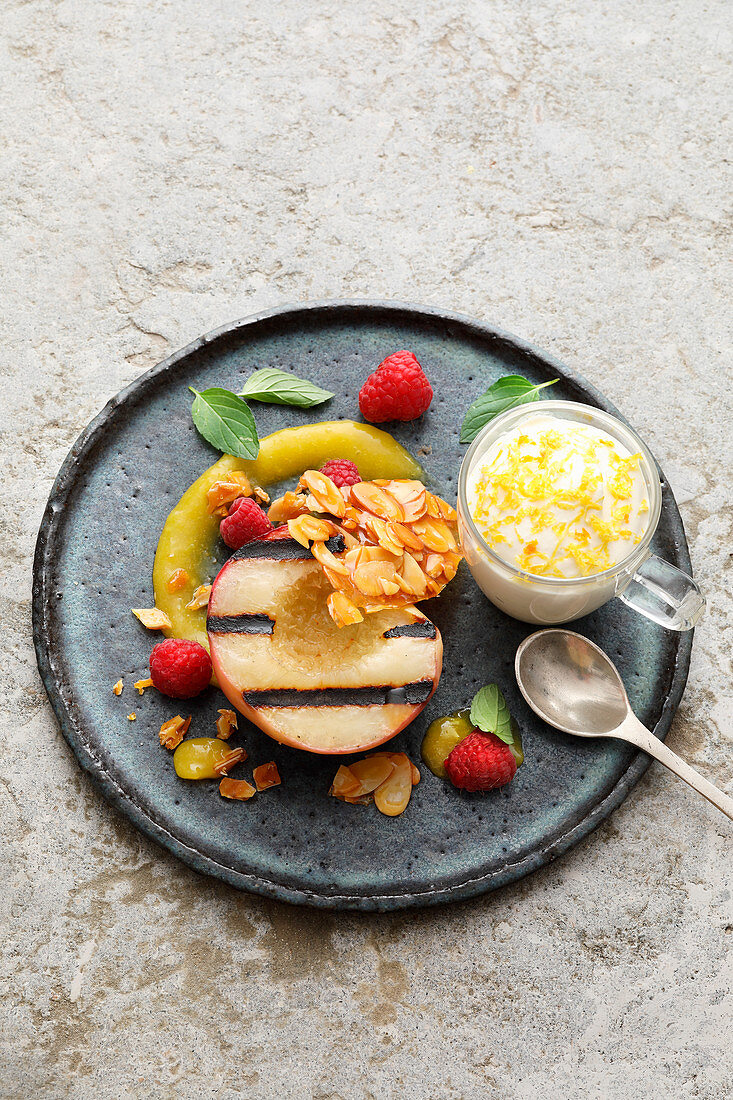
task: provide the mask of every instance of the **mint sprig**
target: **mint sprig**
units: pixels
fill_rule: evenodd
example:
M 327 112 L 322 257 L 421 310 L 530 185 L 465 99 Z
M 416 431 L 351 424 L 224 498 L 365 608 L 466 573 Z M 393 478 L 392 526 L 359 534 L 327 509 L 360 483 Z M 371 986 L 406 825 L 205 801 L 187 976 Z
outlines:
M 226 389 L 215 387 L 200 392 L 192 387 L 188 388 L 196 395 L 191 410 L 194 423 L 198 431 L 210 444 L 224 453 L 245 459 L 255 459 L 259 451 L 259 438 L 254 418 L 247 404 L 237 395 Z
M 510 748 L 519 767 L 524 761 L 521 733 L 516 722 L 511 716 L 502 692 L 496 684 L 490 684 L 480 689 L 472 700 L 470 711 L 470 723 L 485 733 L 493 733 Z
M 240 394 L 244 398 L 281 405 L 286 405 L 309 409 L 332 398 L 334 394 L 306 380 L 275 368 L 264 368 L 254 372 L 247 380 Z
M 480 430 L 496 416 L 519 405 L 539 400 L 540 391 L 556 383 L 559 379 L 555 379 L 535 385 L 521 375 L 508 375 L 499 379 L 482 395 L 471 404 L 463 421 L 460 438 L 461 443 L 471 443 Z

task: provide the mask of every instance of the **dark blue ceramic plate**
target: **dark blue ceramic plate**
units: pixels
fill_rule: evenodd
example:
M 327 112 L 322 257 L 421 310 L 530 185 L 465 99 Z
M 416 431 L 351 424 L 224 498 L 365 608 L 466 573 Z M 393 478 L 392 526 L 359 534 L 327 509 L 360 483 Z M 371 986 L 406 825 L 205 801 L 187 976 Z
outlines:
M 170 508 L 194 479 L 218 457 L 191 426 L 189 385 L 238 388 L 252 369 L 272 366 L 293 371 L 338 392 L 328 405 L 309 411 L 254 405 L 261 436 L 290 424 L 358 416 L 357 394 L 362 381 L 389 352 L 406 347 L 415 352 L 437 392 L 429 413 L 414 424 L 394 425 L 394 435 L 422 460 L 435 491 L 455 500 L 457 472 L 465 449 L 458 442 L 460 423 L 469 402 L 503 373 L 521 373 L 535 382 L 560 377 L 551 394 L 618 412 L 595 389 L 559 362 L 507 334 L 458 315 L 396 303 L 336 302 L 277 309 L 212 332 L 158 365 L 114 398 L 82 434 L 58 474 L 39 533 L 34 572 L 34 633 L 40 671 L 64 735 L 102 793 L 140 829 L 196 869 L 257 893 L 319 907 L 387 910 L 470 897 L 520 878 L 573 846 L 621 803 L 648 765 L 648 758 L 614 742 L 573 740 L 540 724 L 518 695 L 513 672 L 514 650 L 531 628 L 505 617 L 481 595 L 464 566 L 441 598 L 421 605 L 441 629 L 445 644 L 444 672 L 438 691 L 422 715 L 392 743 L 418 761 L 423 732 L 434 717 L 466 705 L 478 687 L 494 680 L 501 685 L 524 732 L 526 762 L 508 788 L 484 795 L 465 795 L 423 769 L 407 813 L 393 820 L 368 807 L 344 805 L 326 794 L 338 761 L 279 746 L 241 718 L 240 738 L 254 763 L 276 759 L 283 783 L 245 804 L 222 800 L 215 782 L 187 783 L 176 778 L 169 753 L 158 747 L 158 728 L 178 708 L 152 690 L 140 699 L 130 685 L 145 675 L 152 639 L 128 609 L 153 604 L 151 571 L 156 540 Z M 574 626 L 604 647 L 619 667 L 636 713 L 660 738 L 665 736 L 685 685 L 692 636 L 669 633 L 635 615 L 617 599 Z M 664 504 L 654 550 L 689 572 L 690 565 L 683 527 L 672 495 L 663 477 Z M 223 697 L 211 690 L 186 707 L 199 734 L 209 732 Z M 123 697 L 115 698 L 110 687 L 122 675 L 126 685 Z

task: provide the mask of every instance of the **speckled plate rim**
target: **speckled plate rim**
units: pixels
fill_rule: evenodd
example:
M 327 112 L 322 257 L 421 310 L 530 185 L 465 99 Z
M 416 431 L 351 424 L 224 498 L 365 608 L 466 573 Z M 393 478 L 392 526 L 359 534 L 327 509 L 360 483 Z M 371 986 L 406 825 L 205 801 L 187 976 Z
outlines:
M 405 314 L 460 325 L 465 333 L 481 340 L 496 340 L 580 386 L 603 409 L 624 420 L 618 410 L 584 377 L 542 350 L 504 330 L 460 313 L 396 300 L 346 299 L 287 304 L 259 312 L 208 332 L 144 373 L 113 397 L 81 433 L 63 463 L 54 482 L 41 523 L 34 556 L 32 605 L 33 637 L 40 674 L 62 732 L 81 765 L 102 795 L 140 830 L 198 872 L 213 876 L 232 886 L 267 897 L 317 908 L 385 911 L 438 904 L 471 898 L 515 881 L 558 858 L 581 841 L 619 806 L 649 767 L 652 758 L 639 751 L 610 792 L 573 827 L 544 847 L 488 873 L 441 888 L 430 888 L 392 894 L 326 894 L 288 887 L 283 884 L 233 870 L 186 844 L 154 820 L 124 790 L 91 749 L 74 714 L 72 686 L 65 683 L 57 660 L 47 644 L 51 600 L 50 579 L 54 545 L 63 521 L 64 506 L 73 489 L 79 465 L 100 440 L 119 409 L 130 397 L 138 397 L 152 380 L 173 372 L 179 363 L 198 350 L 246 328 L 281 316 L 314 315 L 319 312 L 375 310 L 384 313 Z M 653 732 L 664 740 L 683 693 L 689 670 L 693 631 L 680 636 L 670 688 Z M 691 572 L 688 547 L 680 514 L 671 491 L 668 497 L 671 521 L 678 546 L 681 567 Z

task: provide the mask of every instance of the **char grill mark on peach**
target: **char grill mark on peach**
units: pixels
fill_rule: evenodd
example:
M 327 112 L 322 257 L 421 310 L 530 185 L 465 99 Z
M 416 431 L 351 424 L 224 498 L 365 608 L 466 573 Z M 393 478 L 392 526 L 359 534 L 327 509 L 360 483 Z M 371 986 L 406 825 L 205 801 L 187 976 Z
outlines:
M 265 707 L 309 707 L 380 706 L 393 704 L 418 706 L 425 703 L 434 690 L 434 680 L 422 680 L 396 687 L 389 685 L 375 685 L 345 688 L 303 689 L 282 689 L 242 692 L 242 698 L 246 704 L 255 709 Z
M 400 625 L 391 628 L 384 632 L 382 637 L 386 639 L 404 637 L 435 639 L 437 635 L 435 625 L 426 619 L 425 621 Z
M 279 538 L 257 540 L 247 544 L 233 554 L 229 560 L 268 560 L 275 561 L 298 560 L 313 560 L 310 549 L 303 546 L 294 539 L 290 538 Z M 343 536 L 335 535 L 323 543 L 332 554 L 342 553 L 346 548 Z
M 218 616 L 212 615 L 207 618 L 207 632 L 217 634 L 272 634 L 275 625 L 274 620 L 271 616 L 263 613 L 241 613 L 241 614 Z

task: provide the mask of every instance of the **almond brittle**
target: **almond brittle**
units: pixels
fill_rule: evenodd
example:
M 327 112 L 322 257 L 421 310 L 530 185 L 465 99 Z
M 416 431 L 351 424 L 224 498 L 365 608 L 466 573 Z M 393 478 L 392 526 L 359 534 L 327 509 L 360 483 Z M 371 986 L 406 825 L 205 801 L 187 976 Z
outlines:
M 419 480 L 381 479 L 338 488 L 324 473 L 308 470 L 301 476 L 297 493 L 287 493 L 270 506 L 270 520 L 286 520 L 291 536 L 311 551 L 335 592 L 328 602 L 329 614 L 340 627 L 361 621 L 362 614 L 406 606 L 416 601 L 436 596 L 455 575 L 462 556 L 458 540 L 456 512 L 451 505 L 429 492 Z M 336 533 L 342 537 L 345 549 L 335 553 L 325 543 Z
M 181 743 L 191 723 L 191 716 L 185 719 L 182 716 L 178 715 L 163 723 L 159 732 L 159 737 L 161 746 L 172 751 Z

